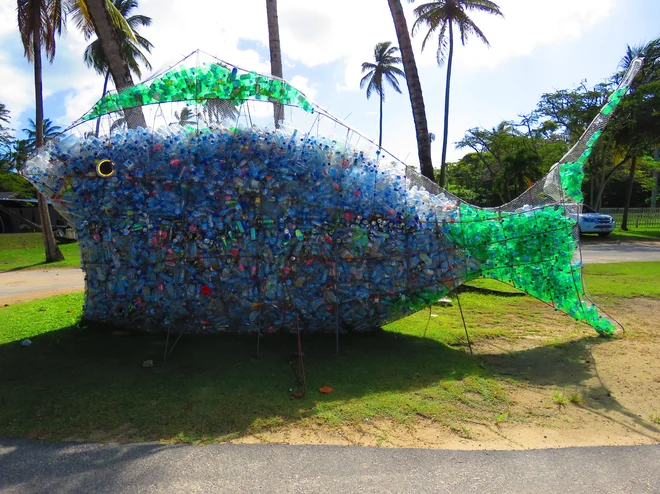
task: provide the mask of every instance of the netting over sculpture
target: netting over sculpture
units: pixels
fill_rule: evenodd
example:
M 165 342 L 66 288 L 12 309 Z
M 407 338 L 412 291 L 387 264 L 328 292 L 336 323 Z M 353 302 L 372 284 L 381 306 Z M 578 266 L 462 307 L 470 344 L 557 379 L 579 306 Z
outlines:
M 27 176 L 77 229 L 86 279 L 84 318 L 155 331 L 174 327 L 197 333 L 300 330 L 325 332 L 370 330 L 430 304 L 468 280 L 483 276 L 504 281 L 592 325 L 599 333 L 610 334 L 616 329 L 585 297 L 581 275 L 576 218 L 580 209 L 583 165 L 608 118 L 639 68 L 638 61 L 577 145 L 542 179 L 514 202 L 495 209 L 482 209 L 465 203 L 393 159 L 282 81 L 241 71 L 223 62 L 173 70 L 120 94 L 105 96 L 82 120 L 116 117 L 110 128 L 98 135 L 75 136 L 75 126 L 66 138 L 51 143 L 28 162 Z M 276 128 L 252 125 L 251 99 L 299 106 L 313 119 L 311 128 Z M 138 108 L 167 123 L 167 106 L 183 100 L 174 124 L 132 129 L 120 126 L 123 109 Z M 319 134 L 320 122 L 330 122 L 345 138 L 330 138 Z M 224 102 L 224 120 L 219 117 L 217 101 Z

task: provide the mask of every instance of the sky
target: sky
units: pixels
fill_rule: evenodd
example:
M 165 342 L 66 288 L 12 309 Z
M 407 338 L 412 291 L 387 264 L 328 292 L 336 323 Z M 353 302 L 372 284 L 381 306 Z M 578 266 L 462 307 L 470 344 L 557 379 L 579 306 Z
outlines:
M 660 0 L 498 0 L 504 18 L 473 14 L 472 18 L 488 38 L 490 48 L 471 38 L 465 46 L 456 45 L 451 87 L 448 160 L 456 160 L 465 153 L 454 146 L 470 127 L 493 127 L 503 120 L 516 120 L 518 115 L 531 112 L 543 93 L 602 82 L 615 72 L 627 45 L 636 45 L 660 36 Z M 374 45 L 382 41 L 398 42 L 386 0 L 279 0 L 278 5 L 284 78 L 325 109 L 371 139 L 378 140 L 378 97 L 368 99 L 359 86 L 362 62 L 373 60 Z M 149 57 L 154 71 L 159 71 L 198 49 L 238 66 L 263 73 L 270 73 L 265 0 L 243 0 L 236 2 L 212 0 L 140 0 L 138 12 L 153 18 L 152 25 L 139 31 L 156 46 Z M 64 127 L 82 116 L 101 96 L 104 79 L 85 66 L 81 58 L 87 42 L 71 23 L 57 43 L 57 52 L 53 65 L 44 64 L 45 116 Z M 16 0 L 0 0 L 0 100 L 12 113 L 12 126 L 20 136 L 34 114 L 33 68 L 25 60 L 16 25 Z M 425 101 L 429 130 L 438 136 L 432 147 L 434 164 L 440 165 L 446 66 L 437 66 L 434 43 L 421 50 L 423 27 L 413 41 Z M 385 88 L 383 147 L 409 165 L 418 165 L 414 125 L 405 81 L 401 81 L 403 95 Z M 409 27 L 414 23 L 413 5 L 403 0 Z M 144 70 L 143 79 L 151 72 Z

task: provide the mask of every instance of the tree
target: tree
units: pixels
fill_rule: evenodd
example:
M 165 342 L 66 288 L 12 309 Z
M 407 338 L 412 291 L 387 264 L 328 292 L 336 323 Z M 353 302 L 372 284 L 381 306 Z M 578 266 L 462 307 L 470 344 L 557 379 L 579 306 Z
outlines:
M 152 67 L 142 50 L 150 53 L 153 45 L 150 41 L 138 34 L 137 30 L 141 27 L 149 26 L 152 21 L 151 17 L 136 14 L 130 15 L 132 11 L 138 7 L 138 0 L 112 0 L 113 5 L 117 11 L 125 20 L 133 34 L 134 39 L 125 31 L 118 29 L 117 33 L 121 46 L 122 54 L 128 65 L 131 72 L 140 78 L 141 74 L 140 63 L 150 71 Z M 106 95 L 110 74 L 108 61 L 98 38 L 86 47 L 84 54 L 84 61 L 87 66 L 92 68 L 99 74 L 104 76 L 104 81 L 102 97 Z M 85 29 L 85 19 L 80 10 L 77 10 L 75 15 L 86 36 L 93 34 Z M 100 119 L 97 119 L 95 136 L 99 135 Z
M 446 156 L 448 141 L 448 134 L 450 87 L 454 44 L 454 24 L 459 31 L 461 43 L 465 45 L 468 35 L 474 35 L 489 47 L 489 42 L 483 33 L 470 18 L 467 13 L 471 11 L 487 13 L 502 16 L 500 9 L 495 3 L 489 0 L 437 0 L 421 5 L 414 10 L 416 17 L 412 30 L 413 36 L 421 26 L 427 27 L 428 31 L 423 39 L 422 50 L 434 34 L 437 34 L 438 48 L 436 54 L 438 64 L 442 65 L 446 58 L 447 64 L 444 117 L 443 142 L 441 161 L 440 186 L 444 188 L 446 176 Z
M 627 148 L 627 154 L 630 158 L 630 166 L 624 202 L 624 209 L 621 228 L 627 231 L 628 212 L 630 205 L 637 168 L 638 159 L 657 145 L 660 138 L 660 37 L 645 44 L 632 47 L 628 46 L 625 54 L 620 63 L 621 72 L 615 75 L 615 80 L 620 80 L 636 58 L 644 57 L 645 61 L 635 80 L 631 85 L 630 94 L 622 103 L 622 108 L 615 117 L 620 124 L 616 127 L 615 138 L 617 145 Z
M 60 34 L 65 21 L 62 8 L 61 0 L 17 0 L 17 18 L 19 30 L 26 58 L 34 64 L 35 92 L 35 101 L 36 111 L 34 145 L 38 148 L 44 144 L 43 136 L 44 122 L 43 117 L 42 64 L 41 51 L 43 45 L 48 59 L 52 64 L 56 50 L 56 35 Z M 43 194 L 38 194 L 38 201 L 39 212 L 44 242 L 47 263 L 65 259 L 54 238 L 47 202 Z
M 134 85 L 130 66 L 126 57 L 122 43 L 122 30 L 118 29 L 118 25 L 122 26 L 125 33 L 132 41 L 136 40 L 135 35 L 125 21 L 118 19 L 115 12 L 108 4 L 114 7 L 110 0 L 76 0 L 80 20 L 85 18 L 88 26 L 92 25 L 96 33 L 107 62 L 108 69 L 113 79 L 115 87 L 118 92 Z M 146 122 L 141 107 L 123 110 L 129 128 L 146 127 Z M 83 22 L 79 20 L 78 24 L 80 27 Z
M 373 92 L 379 95 L 379 150 L 382 146 L 383 113 L 384 89 L 384 82 L 387 81 L 396 92 L 401 93 L 397 77 L 406 75 L 397 65 L 402 63 L 402 59 L 396 55 L 399 50 L 388 41 L 378 43 L 374 49 L 374 57 L 375 63 L 365 61 L 362 65 L 362 74 L 364 74 L 360 82 L 361 89 L 367 86 L 366 93 L 368 100 Z
M 10 134 L 10 130 L 8 126 L 10 122 L 10 113 L 4 104 L 0 103 L 0 172 L 7 170 L 11 167 L 11 150 L 13 141 Z
M 53 124 L 53 122 L 47 118 L 42 121 L 42 127 L 41 131 L 44 143 L 59 136 L 61 132 L 61 127 Z M 27 143 L 29 151 L 33 151 L 39 146 L 36 146 L 36 136 L 37 132 L 36 127 L 36 122 L 29 118 L 30 127 L 22 130 L 27 134 Z
M 458 149 L 469 148 L 472 152 L 462 158 L 451 170 L 452 177 L 458 180 L 457 185 L 473 192 L 477 199 L 477 204 L 483 206 L 497 206 L 512 201 L 548 172 L 551 166 L 560 159 L 567 149 L 565 143 L 545 136 L 545 126 L 531 127 L 532 123 L 528 120 L 519 125 L 509 122 L 502 122 L 493 129 L 474 128 L 467 131 L 463 139 L 457 143 Z M 527 132 L 521 131 L 516 127 L 524 127 Z M 468 173 L 469 168 L 475 168 Z
M 415 127 L 421 174 L 434 182 L 435 180 L 431 156 L 431 144 L 421 86 L 406 20 L 400 0 L 387 0 L 393 20 L 401 53 L 406 80 L 408 88 Z
M 186 106 L 181 109 L 180 113 L 175 111 L 175 117 L 177 120 L 177 124 L 182 127 L 185 127 L 189 125 L 196 125 L 197 122 L 193 113 L 190 107 Z
M 9 133 L 10 113 L 6 108 L 4 104 L 0 103 L 0 146 L 8 145 L 11 140 L 11 137 Z
M 269 44 L 271 67 L 271 74 L 281 79 L 283 78 L 282 62 L 279 29 L 279 24 L 277 6 L 277 0 L 266 0 L 267 19 L 269 36 Z M 283 105 L 274 103 L 274 119 L 275 127 L 279 128 L 280 122 L 284 119 Z

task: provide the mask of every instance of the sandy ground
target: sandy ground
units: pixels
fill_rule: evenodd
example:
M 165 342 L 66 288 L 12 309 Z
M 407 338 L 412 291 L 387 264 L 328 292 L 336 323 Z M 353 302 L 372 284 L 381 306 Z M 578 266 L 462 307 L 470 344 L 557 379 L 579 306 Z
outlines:
M 627 329 L 626 333 L 619 333 L 615 339 L 593 338 L 589 328 L 566 339 L 549 331 L 548 337 L 535 335 L 507 341 L 500 339 L 478 345 L 475 350 L 481 357 L 485 366 L 505 379 L 512 378 L 506 385 L 511 402 L 508 412 L 489 424 L 469 422 L 448 428 L 423 417 L 411 424 L 402 425 L 383 420 L 364 423 L 357 427 L 341 427 L 336 429 L 291 427 L 275 432 L 243 437 L 233 442 L 248 443 L 324 444 L 394 447 L 418 447 L 467 450 L 481 450 L 555 448 L 580 446 L 660 444 L 660 307 L 660 300 L 638 298 L 608 309 Z
M 80 269 L 70 268 L 56 269 L 22 270 L 0 273 L 0 306 L 11 305 L 15 303 L 28 301 L 51 296 L 82 291 L 84 287 L 84 272 Z

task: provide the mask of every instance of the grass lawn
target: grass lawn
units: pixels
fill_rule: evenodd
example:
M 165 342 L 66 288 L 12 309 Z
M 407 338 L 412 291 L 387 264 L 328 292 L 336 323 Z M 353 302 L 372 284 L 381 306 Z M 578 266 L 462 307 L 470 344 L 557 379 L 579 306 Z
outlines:
M 582 241 L 586 243 L 619 242 L 654 241 L 660 241 L 660 227 L 647 227 L 631 228 L 627 231 L 623 231 L 618 226 L 611 234 L 606 237 L 601 237 L 592 234 L 582 235 Z
M 340 336 L 340 355 L 334 355 L 334 337 L 305 335 L 303 341 L 308 393 L 301 399 L 291 399 L 291 390 L 295 388 L 295 338 L 289 335 L 262 338 L 260 358 L 256 358 L 256 337 L 183 337 L 167 361 L 163 361 L 165 335 L 114 336 L 99 328 L 77 328 L 84 295 L 71 294 L 0 308 L 0 435 L 61 439 L 196 441 L 221 441 L 293 425 L 330 429 L 346 425 L 356 426 L 374 419 L 384 419 L 405 425 L 423 417 L 457 431 L 467 431 L 465 423 L 493 424 L 506 415 L 511 402 L 506 392 L 506 383 L 524 376 L 500 376 L 479 356 L 469 354 L 457 305 L 445 308 L 435 306 L 388 325 L 382 333 Z M 578 334 L 578 350 L 607 341 L 585 326 L 526 296 L 488 295 L 467 292 L 460 295 L 472 342 L 498 341 L 551 332 Z M 660 277 L 660 262 L 587 266 L 587 287 L 598 296 L 619 297 L 629 294 L 660 298 L 660 291 L 651 281 Z M 556 345 L 549 345 L 534 353 L 533 359 L 546 362 L 556 351 Z M 502 289 L 498 282 L 479 280 L 477 286 Z M 324 385 L 334 388 L 332 394 L 322 394 L 317 390 Z M 21 347 L 20 340 L 30 338 L 33 345 Z M 145 360 L 154 360 L 154 367 L 141 367 Z
M 40 233 L 28 233 L 26 234 L 4 234 L 0 235 L 0 272 L 22 269 L 29 269 L 42 268 L 46 266 L 55 268 L 68 267 L 80 267 L 80 253 L 76 242 L 59 244 L 59 246 L 65 258 L 63 261 L 52 263 L 46 265 L 42 234 Z

